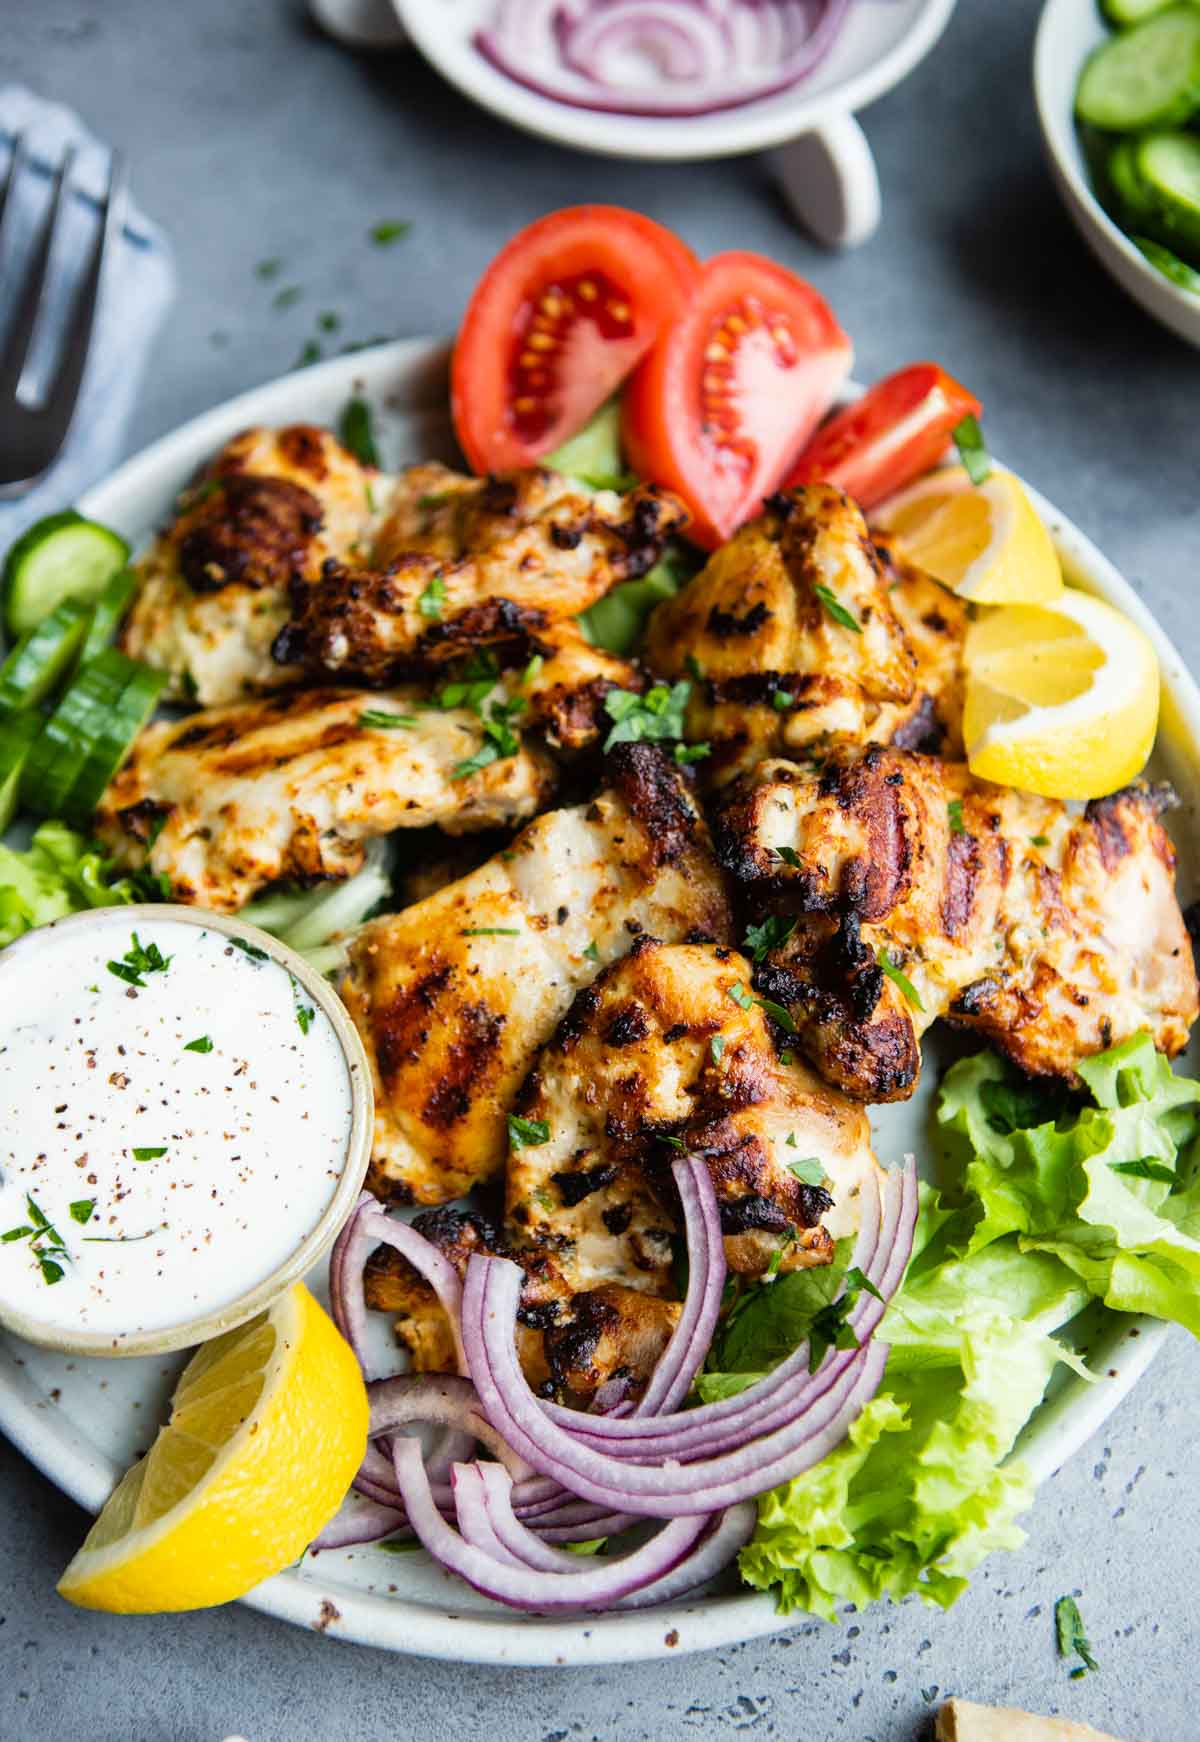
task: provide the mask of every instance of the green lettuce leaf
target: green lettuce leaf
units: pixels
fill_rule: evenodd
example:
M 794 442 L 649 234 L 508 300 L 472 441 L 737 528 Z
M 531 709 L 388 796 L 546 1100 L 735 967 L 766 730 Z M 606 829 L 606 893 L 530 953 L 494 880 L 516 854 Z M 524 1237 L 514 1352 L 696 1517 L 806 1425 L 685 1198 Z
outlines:
M 110 880 L 111 866 L 98 847 L 60 821 L 48 821 L 38 827 L 26 852 L 0 846 L 0 947 L 31 929 L 85 909 L 161 897 L 151 887 L 142 888 L 136 879 Z

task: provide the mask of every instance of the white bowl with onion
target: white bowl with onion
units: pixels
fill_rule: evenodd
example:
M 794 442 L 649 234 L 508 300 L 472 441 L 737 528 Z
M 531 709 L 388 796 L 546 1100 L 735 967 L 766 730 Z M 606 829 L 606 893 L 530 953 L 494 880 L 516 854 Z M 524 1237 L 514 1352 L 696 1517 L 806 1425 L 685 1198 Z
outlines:
M 867 239 L 878 223 L 880 199 L 875 164 L 853 112 L 891 89 L 932 49 L 953 11 L 955 0 L 436 0 L 392 0 L 410 39 L 442 75 L 481 106 L 523 130 L 573 148 L 615 157 L 684 162 L 772 149 L 772 166 L 797 215 L 823 241 L 847 246 Z
M 246 922 L 186 907 L 154 904 L 103 908 L 51 923 L 9 944 L 0 962 L 0 1325 L 40 1346 L 78 1355 L 139 1356 L 190 1347 L 250 1320 L 321 1261 L 359 1199 L 373 1132 L 373 1088 L 361 1040 L 333 988 L 296 953 Z

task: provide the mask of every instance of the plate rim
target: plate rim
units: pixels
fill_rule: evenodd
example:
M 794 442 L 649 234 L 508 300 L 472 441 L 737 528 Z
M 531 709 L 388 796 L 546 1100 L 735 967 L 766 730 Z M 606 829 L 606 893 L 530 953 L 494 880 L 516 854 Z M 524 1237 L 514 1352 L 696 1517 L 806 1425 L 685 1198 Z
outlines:
M 632 1614 L 532 1621 L 506 1613 L 456 1609 L 448 1574 L 446 1607 L 322 1582 L 318 1562 L 309 1560 L 264 1582 L 240 1601 L 260 1612 L 343 1640 L 445 1661 L 536 1667 L 580 1666 L 659 1659 L 784 1632 L 809 1622 L 808 1614 L 781 1617 L 768 1594 L 745 1592 L 713 1595 Z M 79 499 L 80 512 L 121 521 L 121 501 L 152 493 L 162 504 L 214 447 L 251 422 L 296 419 L 296 400 L 359 390 L 414 413 L 444 411 L 444 396 L 423 394 L 438 381 L 451 347 L 444 338 L 420 337 L 388 342 L 277 377 L 206 410 L 152 442 Z M 96 1512 L 113 1485 L 113 1467 L 67 1418 L 51 1430 L 50 1403 L 23 1369 L 19 1341 L 0 1334 L 0 1429 L 42 1474 L 83 1507 Z M 1039 1408 L 1033 1443 L 1021 1453 L 1039 1485 L 1080 1449 L 1140 1379 L 1169 1333 L 1164 1321 L 1115 1315 L 1110 1335 L 1116 1376 L 1069 1387 Z M 1172 735 L 1182 737 L 1200 770 L 1200 691 L 1167 635 L 1132 587 L 1084 533 L 1033 488 L 1026 486 L 1074 576 L 1127 612 L 1149 635 L 1161 663 L 1165 701 L 1177 716 Z

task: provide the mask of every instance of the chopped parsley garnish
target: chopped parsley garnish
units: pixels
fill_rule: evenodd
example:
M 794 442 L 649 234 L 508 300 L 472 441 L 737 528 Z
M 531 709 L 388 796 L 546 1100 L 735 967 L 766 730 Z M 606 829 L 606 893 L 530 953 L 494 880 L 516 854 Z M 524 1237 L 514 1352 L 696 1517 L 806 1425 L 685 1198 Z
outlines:
M 419 497 L 417 505 L 419 510 L 426 511 L 443 505 L 454 498 L 458 491 L 442 491 L 440 492 L 426 493 Z
M 496 761 L 516 755 L 520 749 L 520 739 L 509 722 L 524 712 L 527 705 L 524 698 L 518 697 L 510 701 L 493 703 L 489 712 L 481 715 L 484 742 L 474 756 L 456 765 L 451 774 L 453 781 L 469 777 Z
M 341 316 L 334 311 L 322 311 L 317 317 L 317 325 L 319 330 L 326 333 L 331 333 L 338 330 L 341 325 Z
M 134 1147 L 131 1152 L 134 1160 L 140 1162 L 159 1158 L 167 1153 L 167 1145 L 160 1146 L 150 1146 Z
M 778 846 L 768 850 L 783 862 L 793 868 L 799 869 L 801 865 L 800 855 L 796 849 L 784 846 Z
M 145 982 L 143 975 L 156 972 L 167 972 L 172 957 L 163 957 L 157 945 L 152 942 L 147 949 L 142 946 L 137 934 L 133 933 L 131 937 L 131 947 L 120 961 L 109 961 L 107 965 L 108 971 L 131 986 L 144 988 Z
M 320 346 L 315 340 L 309 339 L 302 346 L 294 367 L 299 368 L 306 367 L 320 360 L 322 356 L 322 351 Z
M 827 1176 L 822 1164 L 816 1157 L 806 1157 L 784 1163 L 789 1171 L 803 1183 L 812 1186 L 822 1186 Z M 794 1137 L 788 1139 L 789 1143 L 794 1142 Z
M 861 625 L 851 612 L 841 603 L 829 588 L 818 583 L 814 588 L 815 593 L 830 618 L 842 627 L 855 633 L 861 635 L 862 629 Z
M 1147 1158 L 1109 1163 L 1111 1170 L 1123 1175 L 1166 1183 L 1173 1186 L 1176 1182 L 1177 1176 L 1171 1168 Z
M 586 947 L 583 952 L 584 956 L 595 963 L 600 962 L 600 954 L 595 940 L 592 940 Z
M 779 1055 L 780 1063 L 787 1066 L 795 1064 L 796 1055 L 791 1049 L 785 1049 Z
M 46 1284 L 51 1285 L 61 1280 L 64 1274 L 61 1261 L 69 1261 L 70 1257 L 57 1230 L 45 1215 L 31 1195 L 26 1195 L 26 1208 L 30 1221 L 6 1231 L 0 1236 L 0 1242 L 9 1243 L 29 1238 L 31 1252 Z
M 1062 1596 L 1055 1603 L 1055 1624 L 1058 1655 L 1063 1659 L 1077 1655 L 1082 1662 L 1070 1670 L 1071 1679 L 1079 1679 L 1089 1671 L 1098 1672 L 1099 1666 L 1093 1655 L 1090 1642 L 1086 1635 L 1077 1603 L 1071 1596 Z
M 915 987 L 882 945 L 877 952 L 876 961 L 886 976 L 896 984 L 910 1005 L 918 1011 L 924 1011 L 924 1005 Z
M 860 1294 L 865 1291 L 880 1299 L 879 1291 L 858 1267 L 851 1267 L 846 1273 L 843 1293 L 818 1312 L 812 1320 L 809 1336 L 809 1371 L 815 1373 L 829 1349 L 852 1349 L 860 1346 L 847 1319 Z
M 369 232 L 370 240 L 377 246 L 388 246 L 405 237 L 413 227 L 411 221 L 386 220 L 375 224 Z
M 738 982 L 729 989 L 729 995 L 743 1010 L 749 1010 L 753 1005 L 757 1005 L 782 1028 L 787 1032 L 793 1034 L 797 1032 L 795 1023 L 788 1010 L 782 1005 L 772 1000 L 751 994 Z
M 673 753 L 676 764 L 682 766 L 697 762 L 706 758 L 711 754 L 711 745 L 705 742 L 693 745 L 675 744 Z
M 620 689 L 609 690 L 604 699 L 605 711 L 614 723 L 604 743 L 605 753 L 620 742 L 680 740 L 684 734 L 684 714 L 691 691 L 691 684 L 684 679 L 671 686 L 656 685 L 644 694 Z
M 784 712 L 792 705 L 795 699 L 793 691 L 777 690 L 772 693 L 772 705 L 777 712 Z
M 480 927 L 464 928 L 460 931 L 460 935 L 466 937 L 493 936 L 513 936 L 522 935 L 519 927 Z
M 963 816 L 963 805 L 961 799 L 950 800 L 947 806 L 947 810 L 949 829 L 952 834 L 962 834 L 966 832 Z
M 756 964 L 762 961 L 770 951 L 783 945 L 795 931 L 797 921 L 795 917 L 770 916 L 760 925 L 751 925 L 747 927 L 744 940 L 744 946 Z
M 284 263 L 281 257 L 271 257 L 263 260 L 256 264 L 254 270 L 257 277 L 264 281 L 268 281 L 276 277 L 282 269 Z
M 710 1037 L 710 1052 L 713 1064 L 719 1066 L 721 1062 L 725 1046 L 725 1037 L 719 1034 Z
M 545 662 L 543 654 L 535 653 L 530 659 L 521 675 L 520 682 L 521 687 L 528 687 L 536 678 L 542 670 Z
M 673 1148 L 682 1151 L 686 1150 L 687 1146 L 682 1139 L 666 1133 L 658 1133 L 659 1140 Z
M 436 571 L 425 589 L 417 600 L 418 609 L 422 616 L 431 619 L 440 619 L 445 602 L 445 582 L 441 571 Z
M 379 465 L 379 457 L 373 433 L 372 412 L 368 403 L 356 395 L 348 400 L 342 412 L 339 424 L 339 435 L 343 444 L 363 465 L 374 467 Z
M 296 1021 L 303 1035 L 307 1035 L 316 1015 L 315 1008 L 303 1002 L 302 989 L 297 981 L 293 977 L 292 986 Z
M 704 677 L 704 671 L 702 665 L 694 654 L 689 652 L 685 657 L 684 664 L 685 669 L 691 678 L 700 682 Z
M 507 1119 L 508 1135 L 512 1148 L 518 1150 L 528 1147 L 539 1147 L 549 1142 L 550 1128 L 546 1121 L 525 1119 L 519 1116 L 510 1114 Z
M 1043 848 L 1050 846 L 1050 838 L 1044 835 L 1035 835 L 1030 838 L 1030 843 L 1036 847 Z
M 977 418 L 969 413 L 952 431 L 952 438 L 962 464 L 973 484 L 978 486 L 984 483 L 990 474 L 992 463 Z
M 244 938 L 231 936 L 228 941 L 233 946 L 240 950 L 250 958 L 256 961 L 265 961 L 269 959 L 267 952 L 260 947 L 253 944 Z
M 419 723 L 416 715 L 394 713 L 377 709 L 366 709 L 359 715 L 358 722 L 360 727 L 384 730 L 394 730 L 414 727 Z
M 496 686 L 499 675 L 499 665 L 495 654 L 489 649 L 478 650 L 465 664 L 457 677 L 444 684 L 436 693 L 435 699 L 437 706 L 444 710 L 461 707 L 466 707 L 477 713 L 482 714 L 484 704 Z
M 95 1208 L 95 1199 L 73 1201 L 69 1205 L 69 1213 L 72 1220 L 81 1225 L 86 1225 L 90 1220 Z
M 209 1036 L 202 1035 L 185 1044 L 183 1050 L 200 1054 L 210 1053 L 213 1049 L 213 1042 Z
M 729 997 L 744 1010 L 749 1010 L 754 1002 L 754 998 L 739 981 L 727 989 Z
M 276 292 L 272 300 L 272 305 L 278 310 L 282 311 L 295 304 L 301 297 L 303 293 L 301 287 L 297 285 L 289 285 Z

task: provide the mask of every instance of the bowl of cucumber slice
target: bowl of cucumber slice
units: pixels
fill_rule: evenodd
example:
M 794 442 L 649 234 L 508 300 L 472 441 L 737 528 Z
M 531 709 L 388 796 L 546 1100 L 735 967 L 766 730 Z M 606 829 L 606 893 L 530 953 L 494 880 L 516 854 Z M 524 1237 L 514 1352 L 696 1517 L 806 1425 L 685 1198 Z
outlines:
M 1200 0 L 1047 0 L 1039 23 L 1034 58 L 1035 97 L 1046 151 L 1060 194 L 1083 238 L 1110 274 L 1149 314 L 1193 345 L 1200 346 Z

